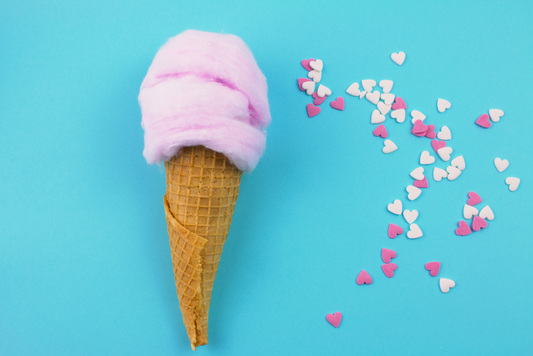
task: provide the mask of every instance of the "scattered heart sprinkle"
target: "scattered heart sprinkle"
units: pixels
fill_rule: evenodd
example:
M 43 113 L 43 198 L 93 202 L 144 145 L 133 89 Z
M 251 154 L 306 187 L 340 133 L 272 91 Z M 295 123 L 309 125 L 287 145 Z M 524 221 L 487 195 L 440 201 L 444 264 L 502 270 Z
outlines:
M 319 97 L 323 97 L 327 95 L 327 96 L 331 96 L 332 93 L 330 89 L 325 86 L 321 84 L 321 86 L 320 84 L 317 90 L 317 93 Z
M 455 287 L 455 283 L 453 280 L 445 278 L 441 278 L 439 281 L 440 289 L 443 293 L 447 293 L 451 290 L 450 289 Z
M 430 151 L 423 151 L 420 157 L 420 164 L 425 165 L 433 164 L 435 161 L 435 157 L 431 156 L 429 152 Z
M 392 278 L 394 276 L 394 272 L 397 268 L 397 265 L 394 263 L 387 263 L 382 265 L 382 269 L 384 273 L 388 278 Z
M 366 80 L 362 80 L 362 85 L 363 87 L 366 92 L 371 92 L 374 86 L 376 86 L 376 81 L 371 79 L 364 79 Z
M 371 118 L 371 122 L 372 124 L 381 123 L 385 121 L 385 116 L 380 113 L 379 110 L 374 110 L 372 113 Z
M 508 177 L 505 181 L 505 183 L 509 186 L 509 190 L 512 192 L 516 191 L 517 190 L 520 183 L 520 179 L 515 177 Z
M 394 142 L 389 139 L 386 139 L 384 142 L 384 148 L 381 150 L 386 154 L 391 153 L 397 150 L 398 148 L 394 143 Z
M 310 103 L 307 106 L 307 113 L 309 118 L 313 117 L 317 115 L 321 112 L 321 108 Z
M 380 125 L 374 129 L 373 134 L 374 136 L 378 137 L 387 138 L 388 136 L 388 132 L 386 128 L 382 123 L 381 125 Z
M 401 52 L 391 54 L 391 58 L 397 65 L 401 66 L 404 62 L 406 55 L 405 53 L 401 51 Z
M 485 114 L 483 114 L 476 120 L 476 124 L 484 128 L 490 128 L 491 126 L 491 124 L 489 120 L 489 115 Z
M 472 230 L 477 232 L 478 231 L 483 228 L 486 228 L 488 224 L 486 220 L 478 216 L 474 216 L 473 219 L 472 226 Z
M 362 270 L 357 277 L 356 282 L 358 285 L 362 285 L 365 284 L 369 285 L 372 283 L 372 279 L 370 275 L 364 270 Z
M 433 176 L 434 180 L 438 182 L 442 180 L 443 178 L 447 178 L 448 177 L 448 173 L 444 170 L 438 167 L 434 167 Z
M 504 171 L 508 168 L 509 164 L 509 161 L 506 159 L 503 160 L 499 158 L 497 158 L 494 160 L 494 164 L 496 168 L 500 173 Z
M 394 110 L 391 114 L 391 117 L 397 120 L 398 123 L 403 123 L 405 119 L 405 109 L 396 109 L 398 110 Z
M 437 101 L 437 107 L 439 112 L 442 113 L 446 111 L 446 109 L 447 109 L 451 108 L 451 104 L 448 100 L 442 99 L 439 98 Z
M 414 239 L 422 237 L 423 235 L 422 231 L 418 225 L 413 223 L 413 224 L 410 225 L 410 230 L 407 234 L 407 237 L 410 239 Z
M 430 271 L 430 275 L 433 277 L 435 277 L 438 275 L 440 268 L 441 263 L 439 262 L 429 262 L 425 264 L 425 269 L 429 271 Z
M 503 114 L 504 116 L 504 112 L 502 110 L 498 109 L 492 109 L 488 111 L 490 112 L 489 113 L 490 117 L 493 122 L 498 122 Z
M 403 206 L 401 201 L 397 199 L 395 201 L 387 206 L 388 211 L 392 213 L 397 215 L 401 215 L 402 214 Z
M 338 98 L 330 103 L 331 107 L 337 110 L 342 111 L 343 111 L 345 107 L 345 103 L 343 98 L 342 97 L 338 97 Z
M 484 219 L 491 221 L 494 220 L 494 214 L 491 208 L 487 205 L 479 212 L 479 216 Z
M 451 161 L 451 165 L 457 168 L 462 171 L 466 168 L 466 164 L 463 156 L 462 155 L 455 158 Z
M 443 126 L 437 136 L 439 140 L 449 140 L 452 138 L 450 129 L 446 126 Z
M 407 186 L 406 190 L 408 193 L 408 199 L 412 201 L 418 198 L 420 195 L 422 191 L 422 190 L 412 185 L 408 185 L 410 186 Z
M 383 262 L 385 263 L 389 263 L 391 260 L 392 259 L 397 257 L 397 253 L 394 251 L 390 249 L 382 248 L 382 254 L 381 252 Z
M 403 211 L 403 215 L 405 219 L 408 224 L 412 224 L 417 219 L 419 214 L 417 210 L 411 210 L 413 211 L 405 210 Z
M 411 177 L 417 180 L 422 180 L 425 178 L 424 173 L 424 169 L 423 167 L 419 167 L 415 169 L 410 173 L 410 175 Z
M 383 89 L 383 93 L 390 93 L 390 92 L 392 89 L 393 85 L 393 81 L 391 80 L 382 80 L 379 82 L 379 86 Z
M 397 236 L 403 233 L 403 229 L 400 226 L 390 223 L 388 229 L 388 237 L 392 239 L 393 239 Z
M 482 198 L 476 193 L 472 191 L 468 193 L 468 198 L 467 204 L 471 206 L 474 206 L 482 202 Z
M 462 171 L 457 168 L 453 166 L 450 166 L 446 168 L 448 175 L 447 177 L 449 181 L 452 181 L 456 179 L 460 175 Z
M 467 204 L 465 204 L 463 210 L 463 215 L 466 220 L 471 219 L 474 215 L 478 215 L 478 209 L 474 207 Z
M 459 236 L 465 236 L 471 234 L 472 232 L 468 224 L 464 221 L 459 221 L 458 225 L 460 226 L 455 230 L 455 233 Z
M 450 147 L 445 147 L 438 149 L 438 151 L 437 152 L 439 156 L 445 162 L 450 160 L 450 156 L 453 151 L 454 150 Z
M 336 312 L 333 314 L 327 314 L 326 318 L 329 323 L 336 328 L 338 328 L 342 320 L 342 315 L 340 312 Z
M 361 92 L 359 88 L 359 83 L 355 82 L 356 83 L 351 84 L 347 90 L 346 91 L 349 95 L 356 96 L 360 96 L 361 94 Z

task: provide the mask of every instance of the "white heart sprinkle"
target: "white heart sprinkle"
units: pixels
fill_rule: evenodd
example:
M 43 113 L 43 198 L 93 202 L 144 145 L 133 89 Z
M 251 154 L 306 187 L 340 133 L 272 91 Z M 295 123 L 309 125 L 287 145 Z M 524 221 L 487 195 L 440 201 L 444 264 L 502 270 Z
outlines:
M 439 282 L 440 288 L 443 293 L 448 293 L 450 289 L 451 288 L 455 287 L 455 283 L 453 280 L 445 278 L 441 278 Z
M 384 147 L 382 151 L 386 154 L 396 151 L 398 147 L 394 144 L 394 142 L 388 139 L 384 141 Z
M 384 100 L 385 104 L 390 105 L 394 102 L 395 96 L 394 94 L 388 93 L 385 93 L 381 94 L 381 99 Z
M 390 93 L 391 90 L 393 86 L 393 81 L 391 80 L 382 80 L 379 82 L 379 86 L 383 89 L 383 93 Z
M 319 59 L 318 60 L 312 61 L 309 62 L 309 66 L 315 70 L 321 72 L 323 69 L 323 61 Z
M 307 81 L 302 84 L 302 88 L 306 90 L 306 94 L 308 95 L 312 95 L 315 89 L 315 82 L 311 81 Z
M 406 191 L 410 194 L 408 194 L 408 199 L 412 201 L 418 198 L 422 192 L 422 190 L 412 185 L 410 185 L 406 187 Z
M 383 102 L 379 101 L 381 102 L 378 102 L 377 107 L 381 114 L 386 115 L 391 109 L 391 105 L 388 105 Z
M 371 92 L 374 86 L 376 86 L 376 81 L 372 79 L 365 79 L 367 80 L 362 80 L 362 85 L 365 91 L 367 92 Z
M 375 110 L 372 112 L 371 119 L 371 123 L 374 124 L 380 123 L 385 121 L 385 116 L 380 113 L 379 110 Z
M 478 215 L 478 209 L 474 207 L 467 204 L 465 204 L 463 210 L 463 214 L 465 219 L 471 219 L 474 215 Z
M 433 164 L 435 161 L 435 157 L 434 157 L 430 155 L 429 151 L 423 151 L 420 158 L 420 164 L 426 165 L 431 164 Z
M 493 122 L 498 122 L 503 114 L 504 116 L 504 112 L 502 110 L 498 109 L 490 109 L 489 112 L 490 117 Z
M 494 214 L 491 208 L 487 205 L 480 211 L 479 216 L 484 219 L 486 219 L 490 221 L 494 220 Z
M 397 64 L 401 66 L 403 63 L 405 59 L 406 55 L 404 52 L 401 52 L 397 53 L 392 53 L 391 55 L 391 59 Z
M 331 96 L 332 93 L 330 89 L 323 85 L 319 85 L 318 90 L 317 88 L 317 93 L 318 97 L 322 97 L 321 98 L 327 95 L 327 96 Z
M 447 126 L 443 126 L 437 136 L 440 140 L 449 140 L 452 138 L 451 133 L 451 132 Z
M 457 168 L 462 171 L 466 168 L 464 157 L 462 155 L 455 158 L 451 161 L 451 165 Z
M 320 82 L 322 73 L 318 71 L 314 70 L 309 72 L 308 73 L 308 77 L 312 79 L 315 83 L 319 83 Z
M 444 99 L 440 99 L 440 97 L 437 102 L 437 107 L 439 112 L 443 113 L 445 110 L 450 108 L 451 107 L 451 103 L 448 101 Z
M 366 91 L 362 91 L 359 97 L 361 99 L 362 99 L 366 96 L 367 92 Z
M 403 123 L 405 119 L 405 109 L 396 109 L 398 110 L 394 110 L 391 114 L 391 117 L 397 120 L 398 123 Z
M 450 155 L 453 151 L 454 150 L 450 147 L 445 147 L 438 149 L 437 154 L 438 152 L 439 157 L 444 161 L 449 161 L 450 159 Z
M 390 212 L 397 215 L 401 215 L 402 213 L 403 206 L 401 201 L 397 199 L 392 203 L 388 204 L 387 208 L 389 212 Z
M 442 180 L 443 178 L 447 178 L 448 174 L 445 170 L 441 169 L 442 168 L 435 167 L 433 172 L 433 176 L 434 180 L 438 182 Z
M 425 177 L 423 173 L 424 173 L 424 169 L 423 167 L 419 167 L 415 169 L 410 173 L 410 175 L 411 177 L 417 180 L 423 180 Z M 425 152 L 427 152 L 426 150 Z
M 411 113 L 412 119 L 413 117 L 412 122 L 413 124 L 418 120 L 424 121 L 426 117 L 424 114 L 417 110 L 412 110 Z
M 380 98 L 380 94 L 379 91 L 374 91 L 373 93 L 367 92 L 366 96 L 367 100 L 371 102 L 372 103 L 377 105 L 377 102 L 378 104 Z
M 347 90 L 346 91 L 349 95 L 356 96 L 362 95 L 361 94 L 361 92 L 359 88 L 359 83 L 355 82 L 356 83 L 351 84 Z
M 446 170 L 448 173 L 448 177 L 447 177 L 449 181 L 453 181 L 454 180 L 461 174 L 461 170 L 453 166 L 449 166 Z
M 410 239 L 414 239 L 419 238 L 423 236 L 423 234 L 420 228 L 417 224 L 411 224 L 410 226 L 410 230 L 411 231 L 407 232 L 407 237 Z
M 418 217 L 419 214 L 417 210 L 411 210 L 413 211 L 405 210 L 403 212 L 403 216 L 408 224 L 411 224 L 415 222 Z
M 508 177 L 505 181 L 506 184 L 509 185 L 509 190 L 513 192 L 517 190 L 520 183 L 520 179 L 515 177 Z
M 499 158 L 496 158 L 494 161 L 496 168 L 500 173 L 507 169 L 509 165 L 509 161 L 506 159 L 503 160 Z

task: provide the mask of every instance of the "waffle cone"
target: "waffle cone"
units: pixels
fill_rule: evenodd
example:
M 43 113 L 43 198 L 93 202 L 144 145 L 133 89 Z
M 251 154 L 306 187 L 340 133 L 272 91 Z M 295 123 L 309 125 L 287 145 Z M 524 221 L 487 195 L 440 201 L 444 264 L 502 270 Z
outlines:
M 238 169 L 222 154 L 201 146 L 183 148 L 180 154 L 165 162 L 167 186 L 167 190 L 164 198 L 165 210 L 174 270 L 176 287 L 184 322 L 193 350 L 198 346 L 208 344 L 208 317 L 212 290 L 224 244 L 228 235 L 234 209 L 238 196 L 242 172 Z

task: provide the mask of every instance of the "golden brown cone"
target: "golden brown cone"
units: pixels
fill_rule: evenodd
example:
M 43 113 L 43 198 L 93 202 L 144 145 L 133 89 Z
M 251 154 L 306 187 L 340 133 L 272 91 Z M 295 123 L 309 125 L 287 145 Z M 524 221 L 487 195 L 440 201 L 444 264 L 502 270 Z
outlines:
M 193 350 L 198 346 L 207 344 L 209 306 L 214 282 L 223 247 L 228 234 L 236 201 L 237 201 L 242 172 L 238 169 L 222 154 L 201 146 L 185 147 L 180 153 L 165 163 L 167 186 L 164 202 L 177 291 L 184 322 Z

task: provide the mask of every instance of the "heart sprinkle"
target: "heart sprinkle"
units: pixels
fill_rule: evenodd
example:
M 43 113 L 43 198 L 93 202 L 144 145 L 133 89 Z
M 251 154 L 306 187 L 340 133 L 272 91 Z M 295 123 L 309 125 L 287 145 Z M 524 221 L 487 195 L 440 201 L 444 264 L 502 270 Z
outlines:
M 398 148 L 394 143 L 394 142 L 388 139 L 387 138 L 384 142 L 384 148 L 381 150 L 386 154 L 391 153 L 397 150 Z
M 437 153 L 442 160 L 446 162 L 450 160 L 450 156 L 453 151 L 454 150 L 450 147 L 445 147 L 438 149 Z
M 314 104 L 309 103 L 307 106 L 307 113 L 309 118 L 313 117 L 317 115 L 321 112 L 321 108 L 317 106 L 312 105 Z
M 468 224 L 464 221 L 459 221 L 459 228 L 456 229 L 455 232 L 458 236 L 465 236 L 471 234 L 472 232 Z
M 411 177 L 417 180 L 423 180 L 425 177 L 423 173 L 424 173 L 424 169 L 423 167 L 419 167 L 415 169 L 410 173 L 410 175 Z
M 435 139 L 431 141 L 431 145 L 435 152 L 438 153 L 438 150 L 442 148 L 446 147 L 446 142 L 444 141 L 440 141 Z
M 476 193 L 472 191 L 468 193 L 469 200 L 468 198 L 467 204 L 471 206 L 474 206 L 482 202 L 482 200 L 480 196 Z
M 331 91 L 330 89 L 325 86 L 321 84 L 318 88 L 317 91 L 318 97 L 330 96 L 332 92 Z
M 457 168 L 453 166 L 450 166 L 446 168 L 448 175 L 447 177 L 449 181 L 452 181 L 456 179 L 462 172 L 462 171 Z
M 517 190 L 520 183 L 520 179 L 515 177 L 508 177 L 505 181 L 506 184 L 509 185 L 509 189 L 512 193 L 513 192 Z
M 388 136 L 388 132 L 386 128 L 386 127 L 382 124 L 375 128 L 372 134 L 377 137 L 387 138 Z
M 408 194 L 408 199 L 412 201 L 418 198 L 420 195 L 422 191 L 418 188 L 412 185 L 410 185 L 406 187 L 406 191 L 410 194 Z
M 463 215 L 465 219 L 471 219 L 474 215 L 478 215 L 478 211 L 475 207 L 465 204 L 463 210 Z
M 342 97 L 338 97 L 338 98 L 330 103 L 331 107 L 337 110 L 342 111 L 343 111 L 345 107 L 345 103 L 343 98 Z
M 396 97 L 395 99 L 395 103 L 392 105 L 392 109 L 395 110 L 403 109 L 407 109 L 405 101 L 400 97 Z
M 490 117 L 493 122 L 498 122 L 500 119 L 504 114 L 505 113 L 501 110 L 497 109 L 490 109 L 489 112 Z
M 323 61 L 319 59 L 318 60 L 312 61 L 310 59 L 309 63 L 309 66 L 314 70 L 321 72 L 323 69 Z
M 407 234 L 407 237 L 410 239 L 414 239 L 419 238 L 423 236 L 423 234 L 419 226 L 418 225 L 413 223 L 413 224 L 410 225 L 410 230 Z
M 420 120 L 422 121 L 426 119 L 426 116 L 421 112 L 417 110 L 412 110 L 411 112 L 412 120 L 411 120 L 413 124 L 418 120 Z
M 437 104 L 438 111 L 442 113 L 446 111 L 445 110 L 450 108 L 451 107 L 451 103 L 448 101 L 444 99 L 438 99 Z
M 433 176 L 434 180 L 438 182 L 442 180 L 443 178 L 447 178 L 448 177 L 448 173 L 444 170 L 440 168 L 436 167 L 434 167 Z
M 398 123 L 403 123 L 405 120 L 405 109 L 396 109 L 398 110 L 394 110 L 391 114 L 391 117 L 397 120 Z
M 494 220 L 494 214 L 491 208 L 487 205 L 480 211 L 479 216 L 484 219 L 491 221 Z
M 372 279 L 370 275 L 364 270 L 362 270 L 357 277 L 356 282 L 358 285 L 362 285 L 365 284 L 369 285 L 372 283 Z
M 362 85 L 365 91 L 367 92 L 371 92 L 374 86 L 376 86 L 376 81 L 372 79 L 364 79 L 366 80 L 362 80 Z
M 338 328 L 341 322 L 342 318 L 342 314 L 340 312 L 336 312 L 333 314 L 327 314 L 326 318 L 329 323 L 336 328 Z
M 429 271 L 430 271 L 430 275 L 435 278 L 438 274 L 440 270 L 440 267 L 441 263 L 439 262 L 430 262 L 425 264 L 425 269 Z
M 476 120 L 476 124 L 484 128 L 490 128 L 491 126 L 491 124 L 489 120 L 489 115 L 485 114 L 483 114 Z
M 375 91 L 373 92 L 367 92 L 366 97 L 368 101 L 376 105 L 377 105 L 380 99 L 380 93 L 379 91 Z
M 321 97 L 323 98 L 318 97 L 318 95 L 315 91 L 312 95 L 312 96 L 314 99 L 313 103 L 315 104 L 313 105 L 321 105 L 327 98 L 327 96 Z
M 439 140 L 449 140 L 452 138 L 451 133 L 451 132 L 447 126 L 443 126 L 437 136 Z
M 388 92 L 389 94 L 392 89 L 393 85 L 393 81 L 391 80 L 382 80 L 379 82 L 379 86 L 383 89 L 383 93 L 387 94 Z
M 397 257 L 397 253 L 394 251 L 389 249 L 383 248 L 382 249 L 382 254 L 381 252 L 382 259 L 384 263 L 389 263 L 391 260 L 392 259 Z
M 401 66 L 404 62 L 406 55 L 405 53 L 401 51 L 401 52 L 391 54 L 391 58 L 397 65 Z
M 400 200 L 396 199 L 393 203 L 389 204 L 388 203 L 387 210 L 390 212 L 397 215 L 401 215 L 402 214 L 402 210 L 403 208 L 402 203 Z
M 351 84 L 349 88 L 345 91 L 350 95 L 355 96 L 360 96 L 361 94 L 361 92 L 359 88 L 359 83 L 355 82 L 356 83 Z
M 474 216 L 472 224 L 472 230 L 477 232 L 478 231 L 483 228 L 486 228 L 488 224 L 487 221 L 482 218 L 478 216 Z
M 386 263 L 381 266 L 384 273 L 388 278 L 392 278 L 394 276 L 394 272 L 397 268 L 397 265 L 394 263 Z
M 432 157 L 428 151 L 423 151 L 420 157 L 420 164 L 425 165 L 432 164 L 435 162 L 435 158 L 433 156 Z
M 500 173 L 504 171 L 508 168 L 509 164 L 509 161 L 506 159 L 503 160 L 499 158 L 497 158 L 494 160 L 494 164 L 496 168 Z
M 309 63 L 315 59 L 311 58 L 309 60 L 305 59 L 301 61 L 301 65 L 308 71 L 312 71 L 314 69 L 310 67 Z
M 413 185 L 418 188 L 428 188 L 428 182 L 425 176 L 424 176 L 423 180 L 415 180 Z
M 426 130 L 425 136 L 430 139 L 435 139 L 437 137 L 437 133 L 435 131 L 435 125 L 431 124 L 429 126 L 428 124 L 427 132 Z
M 457 168 L 462 171 L 466 168 L 464 157 L 462 155 L 455 158 L 451 161 L 451 165 Z
M 421 120 L 416 120 L 413 127 L 412 133 L 424 133 L 424 136 L 428 128 L 428 126 L 423 124 L 423 121 Z
M 375 110 L 372 112 L 371 119 L 371 123 L 373 124 L 380 123 L 385 121 L 385 116 L 380 113 L 379 110 Z
M 408 224 L 412 224 L 417 219 L 419 214 L 417 210 L 411 210 L 413 211 L 405 210 L 403 211 L 403 215 L 405 219 Z
M 303 83 L 311 81 L 310 79 L 304 78 L 298 78 L 298 84 L 299 88 L 301 91 L 305 91 L 306 89 L 302 87 L 302 85 Z
M 455 287 L 455 283 L 453 280 L 444 278 L 441 278 L 439 282 L 439 284 L 440 288 L 443 293 L 448 293 L 451 288 Z
M 316 84 L 315 82 L 308 80 L 310 81 L 303 82 L 301 85 L 302 88 L 306 90 L 306 94 L 308 95 L 312 95 L 315 89 Z
M 393 239 L 397 236 L 403 233 L 403 229 L 400 226 L 390 223 L 388 229 L 388 237 L 392 239 Z

